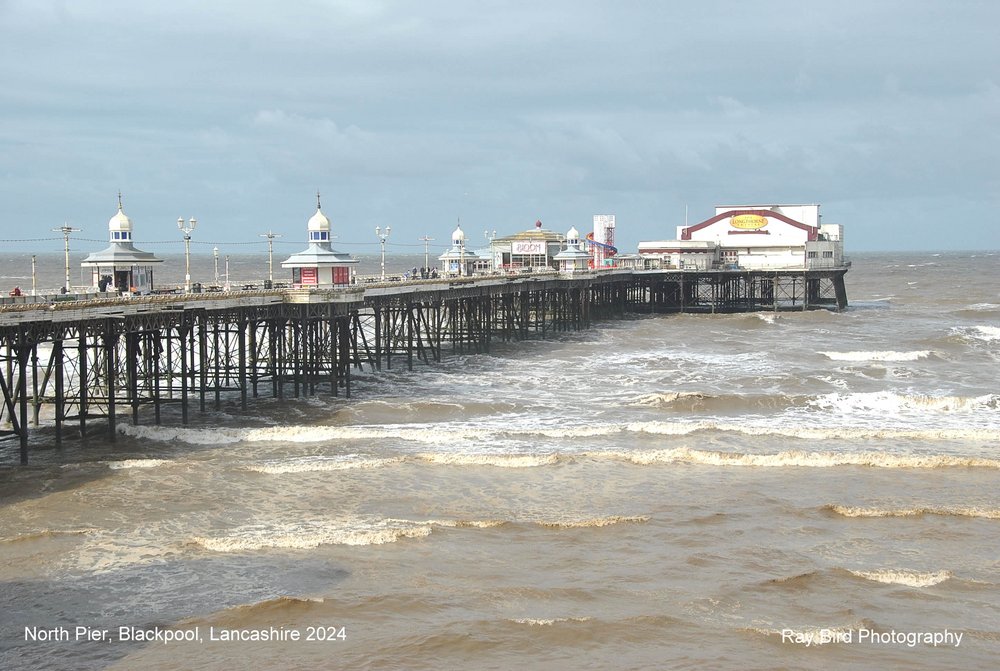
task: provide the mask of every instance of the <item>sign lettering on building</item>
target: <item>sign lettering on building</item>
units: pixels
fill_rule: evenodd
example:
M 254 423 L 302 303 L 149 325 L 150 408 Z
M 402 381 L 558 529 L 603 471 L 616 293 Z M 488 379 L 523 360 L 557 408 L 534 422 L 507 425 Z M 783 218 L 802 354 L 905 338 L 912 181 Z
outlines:
M 730 225 L 734 228 L 742 230 L 757 230 L 765 227 L 768 222 L 766 217 L 761 215 L 745 214 L 740 215 L 735 215 L 730 218 Z
M 513 241 L 511 252 L 514 255 L 546 255 L 546 243 L 543 241 Z

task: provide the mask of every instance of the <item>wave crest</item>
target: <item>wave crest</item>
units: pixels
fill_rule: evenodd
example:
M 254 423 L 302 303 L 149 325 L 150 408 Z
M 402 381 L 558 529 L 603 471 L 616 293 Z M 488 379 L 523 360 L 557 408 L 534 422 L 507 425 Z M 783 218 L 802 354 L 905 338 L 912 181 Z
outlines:
M 562 458 L 556 454 L 466 454 L 444 453 L 427 453 L 416 455 L 418 459 L 434 464 L 464 466 L 489 466 L 505 468 L 527 468 L 557 464 Z
M 945 570 L 930 572 L 920 572 L 898 569 L 882 569 L 875 571 L 860 571 L 850 570 L 850 574 L 872 581 L 887 584 L 893 584 L 914 587 L 927 587 L 939 584 L 951 578 L 952 572 Z
M 568 623 L 572 622 L 577 623 L 590 621 L 594 618 L 588 617 L 559 617 L 555 618 L 544 619 L 536 618 L 511 618 L 506 621 L 518 624 L 525 624 L 531 626 L 550 626 L 559 623 Z
M 907 456 L 882 453 L 846 453 L 789 451 L 771 454 L 732 453 L 682 448 L 628 452 L 620 451 L 586 454 L 590 457 L 614 457 L 640 465 L 676 462 L 717 466 L 800 467 L 865 466 L 883 468 L 915 468 L 970 467 L 1000 468 L 1000 460 L 968 457 L 957 457 L 942 455 L 919 456 L 915 455 Z
M 271 526 L 267 525 L 252 525 L 236 529 L 223 536 L 194 538 L 194 542 L 208 550 L 218 552 L 242 552 L 273 548 L 278 549 L 311 549 L 323 545 L 341 545 L 358 546 L 390 543 L 405 538 L 427 537 L 431 532 L 430 525 L 404 525 L 383 520 L 371 522 L 306 522 Z
M 929 515 L 968 517 L 991 519 L 1000 519 L 1000 509 L 986 509 L 978 507 L 920 507 L 893 509 L 889 508 L 869 508 L 834 505 L 826 505 L 823 509 L 845 517 L 856 518 L 914 517 Z
M 908 351 L 904 352 L 894 351 L 851 351 L 847 352 L 823 351 L 817 353 L 835 361 L 852 361 L 856 362 L 873 361 L 884 361 L 893 362 L 914 361 L 928 357 L 933 353 L 928 350 L 922 350 L 918 351 Z
M 356 469 L 378 468 L 400 462 L 402 458 L 359 458 L 357 454 L 337 457 L 310 456 L 286 460 L 275 460 L 247 466 L 246 470 L 270 475 L 296 473 L 334 471 Z
M 836 426 L 832 427 L 780 426 L 756 426 L 734 422 L 719 422 L 707 420 L 692 422 L 664 422 L 654 421 L 633 423 L 626 426 L 628 431 L 658 435 L 687 435 L 701 431 L 722 431 L 753 436 L 781 436 L 811 440 L 840 439 L 862 440 L 867 439 L 960 440 L 1000 440 L 1000 429 L 981 428 L 931 428 L 921 429 Z
M 641 516 L 612 516 L 579 520 L 566 520 L 542 521 L 536 522 L 539 526 L 558 529 L 597 528 L 620 524 L 639 524 L 649 522 L 650 516 L 639 515 Z
M 163 459 L 127 459 L 129 460 L 113 461 L 106 462 L 108 468 L 115 470 L 138 469 L 154 468 L 169 462 Z

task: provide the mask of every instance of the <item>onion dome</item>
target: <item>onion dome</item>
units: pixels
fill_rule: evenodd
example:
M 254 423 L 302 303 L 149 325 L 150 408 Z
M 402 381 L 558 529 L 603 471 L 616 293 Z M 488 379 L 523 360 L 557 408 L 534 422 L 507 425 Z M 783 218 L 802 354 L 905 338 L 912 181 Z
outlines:
M 108 227 L 110 233 L 120 232 L 132 233 L 132 221 L 124 214 L 122 204 L 121 194 L 119 191 L 118 198 L 118 212 L 109 220 Z M 120 236 L 114 239 L 120 239 Z M 126 236 L 127 240 L 130 236 Z
M 320 193 L 317 190 L 317 212 L 307 221 L 307 230 L 310 232 L 316 232 L 320 231 L 329 232 L 331 229 L 331 222 L 321 211 Z

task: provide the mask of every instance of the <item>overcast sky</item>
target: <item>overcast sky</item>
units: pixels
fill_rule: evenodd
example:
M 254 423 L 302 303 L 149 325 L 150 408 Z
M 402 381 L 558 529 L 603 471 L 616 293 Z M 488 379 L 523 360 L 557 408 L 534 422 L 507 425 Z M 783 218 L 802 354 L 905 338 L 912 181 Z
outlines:
M 423 252 L 418 237 L 428 235 L 444 246 L 459 216 L 472 244 L 487 230 L 508 234 L 529 228 L 539 218 L 549 230 L 590 229 L 594 213 L 616 214 L 619 247 L 632 252 L 639 240 L 673 238 L 678 224 L 705 220 L 722 204 L 820 203 L 825 223 L 844 223 L 848 250 L 1000 249 L 1000 2 L 804 0 L 747 2 L 419 1 L 336 0 L 234 1 L 0 0 L 0 240 L 46 237 L 63 222 L 84 230 L 76 236 L 104 240 L 120 189 L 138 241 L 180 240 L 176 218 L 197 217 L 196 252 L 246 241 L 267 249 L 259 234 L 271 229 L 283 235 L 284 252 L 303 246 L 318 189 L 337 238 L 334 246 L 355 253 L 377 252 L 376 226 L 391 226 L 390 252 Z M 3 244 L 15 249 L 61 249 L 61 242 Z

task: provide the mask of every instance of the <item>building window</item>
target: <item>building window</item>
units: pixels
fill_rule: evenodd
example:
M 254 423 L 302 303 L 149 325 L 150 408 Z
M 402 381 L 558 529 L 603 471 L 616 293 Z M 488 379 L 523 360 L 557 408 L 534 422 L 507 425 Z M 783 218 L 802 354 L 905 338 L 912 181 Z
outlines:
M 817 254 L 816 251 L 809 251 L 807 254 L 807 258 L 814 259 L 812 258 L 817 258 Z
M 310 241 L 328 241 L 328 232 L 310 232 Z
M 120 233 L 118 232 L 113 232 L 112 235 L 112 239 L 115 240 L 119 240 L 120 238 Z
M 822 255 L 824 259 L 825 258 L 833 258 L 833 251 L 823 251 Z

